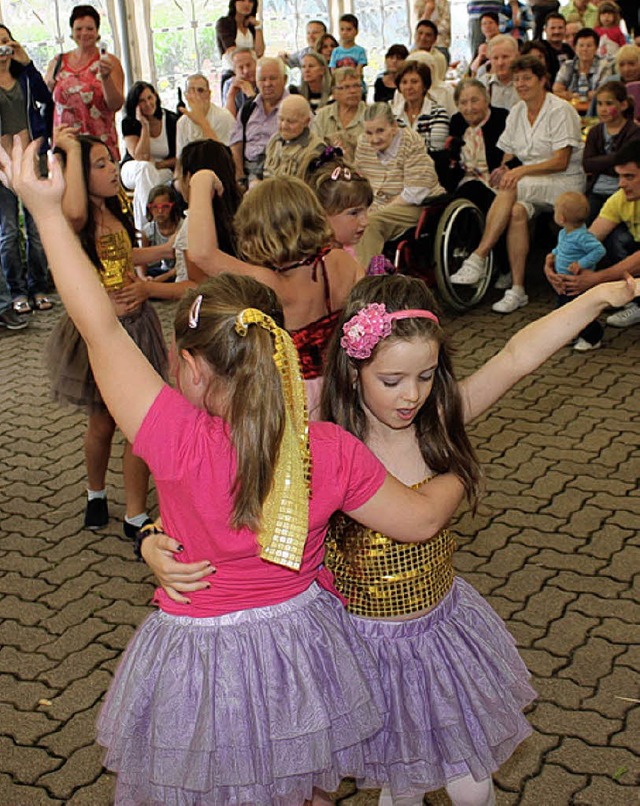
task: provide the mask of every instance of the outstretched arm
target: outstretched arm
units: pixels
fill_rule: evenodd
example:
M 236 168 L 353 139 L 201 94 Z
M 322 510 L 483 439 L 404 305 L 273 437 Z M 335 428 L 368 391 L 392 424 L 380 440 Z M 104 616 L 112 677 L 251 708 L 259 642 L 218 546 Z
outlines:
M 624 280 L 598 285 L 566 305 L 531 323 L 514 335 L 500 352 L 474 373 L 460 383 L 464 409 L 464 418 L 467 423 L 481 414 L 497 401 L 518 381 L 536 369 L 558 350 L 565 345 L 602 312 L 608 306 L 621 307 L 640 294 L 640 281 L 627 276 Z
M 64 190 L 64 179 L 57 159 L 50 160 L 50 179 L 39 179 L 34 171 L 39 142 L 33 141 L 24 152 L 16 136 L 11 158 L 0 148 L 0 166 L 4 175 L 0 178 L 19 195 L 35 219 L 58 290 L 69 315 L 76 325 L 87 346 L 91 366 L 107 407 L 129 441 L 133 441 L 147 412 L 163 385 L 163 380 L 154 370 L 122 327 L 93 267 L 63 213 L 61 203 Z

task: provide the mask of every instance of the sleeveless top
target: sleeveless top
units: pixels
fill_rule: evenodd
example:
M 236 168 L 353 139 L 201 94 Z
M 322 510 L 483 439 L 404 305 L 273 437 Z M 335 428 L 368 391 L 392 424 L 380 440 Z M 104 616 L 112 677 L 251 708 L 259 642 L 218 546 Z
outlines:
M 299 329 L 289 331 L 299 354 L 303 378 L 309 380 L 323 376 L 323 364 L 324 354 L 338 322 L 341 310 L 332 311 L 331 307 L 329 282 L 325 262 L 325 256 L 332 250 L 333 246 L 325 246 L 314 256 L 287 267 L 284 271 L 306 265 L 312 265 L 312 278 L 313 282 L 318 282 L 318 266 L 320 270 L 324 289 L 324 298 L 327 314 Z M 282 268 L 275 271 L 283 271 Z
M 108 109 L 105 101 L 102 82 L 98 74 L 99 54 L 87 64 L 79 68 L 72 67 L 69 63 L 69 54 L 63 54 L 61 65 L 52 94 L 55 103 L 54 116 L 54 126 L 68 125 L 74 128 L 78 134 L 86 134 L 98 137 L 110 150 L 114 159 L 119 160 L 118 142 L 115 126 L 115 112 Z
M 433 607 L 443 599 L 452 587 L 454 578 L 452 558 L 455 548 L 455 540 L 448 530 L 443 530 L 429 541 L 420 543 L 400 543 L 361 525 L 342 513 L 337 513 L 332 519 L 326 543 L 325 564 L 332 573 L 339 593 L 346 598 L 348 611 L 356 615 L 371 618 L 391 618 L 408 615 Z M 422 485 L 414 485 L 414 490 Z
M 99 270 L 100 279 L 105 289 L 114 290 L 121 288 L 128 280 L 128 276 L 134 269 L 131 241 L 126 230 L 122 229 L 116 232 L 103 235 L 96 239 L 96 248 L 98 256 L 102 264 L 102 269 Z

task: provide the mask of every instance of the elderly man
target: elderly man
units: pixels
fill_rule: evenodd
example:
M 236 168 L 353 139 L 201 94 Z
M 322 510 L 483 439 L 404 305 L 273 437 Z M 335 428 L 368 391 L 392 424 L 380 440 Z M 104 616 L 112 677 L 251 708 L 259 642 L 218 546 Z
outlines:
M 487 88 L 491 106 L 510 110 L 520 99 L 513 84 L 511 67 L 518 55 L 518 43 L 512 36 L 502 34 L 492 38 L 488 44 L 488 53 L 491 64 L 491 72 L 487 73 L 479 79 Z
M 621 279 L 628 273 L 636 277 L 640 276 L 640 141 L 627 143 L 617 154 L 615 168 L 619 181 L 619 189 L 607 200 L 590 228 L 590 232 L 606 244 L 608 257 L 616 262 L 608 268 L 598 271 L 582 270 L 576 275 L 559 275 L 555 273 L 552 262 L 547 259 L 545 273 L 557 293 L 571 296 L 583 292 L 594 285 L 609 281 Z M 625 327 L 640 323 L 640 297 L 607 318 L 607 324 L 616 327 Z
M 311 108 L 307 100 L 299 95 L 290 95 L 282 101 L 278 114 L 278 132 L 271 139 L 267 147 L 264 171 L 264 178 L 275 176 L 289 175 L 304 179 L 310 162 L 325 149 L 325 141 L 309 129 L 312 116 Z
M 286 67 L 280 58 L 264 57 L 258 61 L 256 79 L 259 92 L 255 99 L 245 102 L 238 115 L 230 143 L 236 169 L 236 176 L 239 182 L 250 185 L 263 178 L 265 152 L 270 139 L 278 131 L 278 114 L 281 102 L 288 94 L 286 87 Z
M 254 50 L 247 48 L 236 48 L 231 55 L 231 60 L 233 67 L 234 75 L 230 77 L 223 83 L 222 96 L 225 107 L 235 118 L 242 107 L 248 100 L 254 99 L 258 91 L 256 81 L 257 58 Z
M 319 109 L 312 122 L 311 128 L 316 134 L 330 145 L 341 148 L 347 161 L 353 160 L 358 139 L 364 130 L 364 115 L 367 105 L 362 99 L 361 84 L 358 72 L 352 67 L 337 68 L 332 77 L 332 95 L 335 102 Z
M 209 83 L 206 77 L 201 74 L 193 74 L 187 78 L 185 96 L 189 107 L 181 109 L 183 113 L 177 124 L 176 137 L 176 151 L 178 157 L 187 143 L 201 139 L 213 139 L 228 145 L 234 125 L 234 118 L 228 111 L 211 102 L 211 93 Z

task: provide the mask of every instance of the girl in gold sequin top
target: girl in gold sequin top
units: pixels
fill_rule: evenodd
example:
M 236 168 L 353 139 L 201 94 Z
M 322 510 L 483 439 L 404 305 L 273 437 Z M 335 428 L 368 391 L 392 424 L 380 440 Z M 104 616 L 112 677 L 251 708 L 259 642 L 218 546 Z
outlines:
M 79 236 L 83 247 L 93 264 L 123 326 L 161 375 L 166 375 L 166 350 L 158 315 L 148 302 L 128 302 L 119 297 L 119 291 L 133 280 L 135 230 L 128 210 L 121 200 L 118 168 L 105 144 L 92 136 L 76 136 L 69 127 L 61 127 L 55 130 L 55 145 L 64 158 L 66 186 L 63 207 L 66 216 Z M 55 327 L 48 345 L 48 363 L 54 399 L 82 408 L 88 415 L 88 425 L 84 443 L 88 482 L 88 495 L 84 522 L 85 528 L 94 530 L 107 526 L 108 518 L 105 479 L 115 424 L 104 403 L 90 367 L 85 344 L 70 318 L 65 313 Z M 124 450 L 123 465 L 126 506 L 124 529 L 127 536 L 134 537 L 137 529 L 147 521 L 146 502 L 149 472 L 145 464 L 131 453 L 131 446 L 127 443 Z
M 454 805 L 485 806 L 495 803 L 491 776 L 531 731 L 521 711 L 535 697 L 527 671 L 502 620 L 471 586 L 453 573 L 453 540 L 446 530 L 425 543 L 400 544 L 341 515 L 335 521 L 328 538 L 326 560 L 359 633 L 366 639 L 376 658 L 388 707 L 384 729 L 366 744 L 367 773 L 364 785 L 388 785 L 383 791 L 381 804 L 421 804 L 423 793 L 445 786 Z M 332 420 L 363 440 L 391 473 L 407 485 L 421 487 L 430 476 L 453 470 L 464 482 L 469 499 L 474 500 L 481 474 L 464 425 L 497 401 L 511 386 L 542 363 L 602 309 L 604 298 L 573 302 L 568 316 L 559 310 L 528 326 L 478 371 L 458 384 L 453 373 L 445 336 L 433 312 L 434 300 L 422 280 L 397 275 L 365 278 L 353 288 L 328 355 L 322 403 L 323 419 Z

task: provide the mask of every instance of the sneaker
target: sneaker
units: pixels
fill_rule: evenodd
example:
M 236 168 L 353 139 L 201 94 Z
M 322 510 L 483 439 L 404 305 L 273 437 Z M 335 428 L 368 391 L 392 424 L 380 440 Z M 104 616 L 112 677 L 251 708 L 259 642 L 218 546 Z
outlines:
M 10 308 L 0 313 L 0 326 L 5 327 L 10 330 L 17 330 L 22 329 L 28 326 L 29 320 L 20 316 L 11 308 Z
M 635 324 L 640 323 L 640 306 L 635 302 L 630 302 L 620 310 L 606 318 L 606 323 L 611 326 L 618 327 L 627 327 Z
M 136 537 L 140 529 L 149 524 L 153 524 L 153 520 L 151 518 L 147 518 L 141 526 L 137 526 L 129 523 L 125 520 L 123 520 L 123 529 L 125 537 L 135 540 Z
M 95 498 L 87 501 L 84 522 L 84 528 L 91 530 L 97 530 L 107 525 L 109 520 L 107 499 L 105 498 Z
M 498 276 L 494 284 L 494 288 L 498 290 L 506 290 L 510 288 L 512 284 L 511 274 L 507 272 L 508 273 L 503 273 Z
M 458 271 L 451 275 L 449 279 L 452 284 L 463 285 L 475 285 L 484 277 L 487 265 L 487 259 L 481 257 L 473 252 L 469 257 L 465 259 Z
M 511 313 L 528 304 L 528 296 L 524 293 L 522 293 L 510 288 L 505 293 L 502 299 L 492 305 L 492 311 L 505 314 Z
M 573 346 L 573 350 L 580 352 L 587 352 L 593 350 L 599 349 L 602 345 L 602 341 L 599 341 L 594 344 L 590 343 L 585 338 L 579 337 L 575 342 Z

